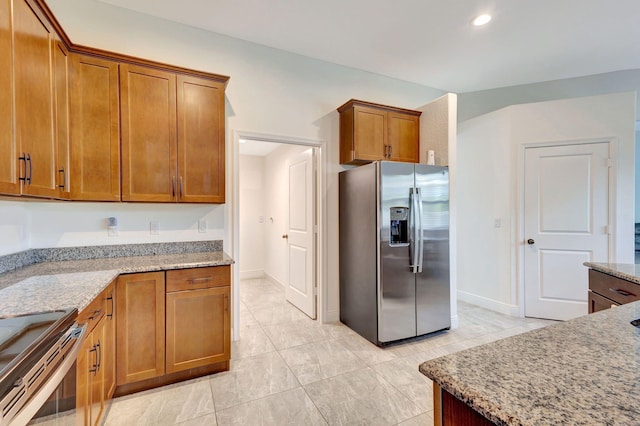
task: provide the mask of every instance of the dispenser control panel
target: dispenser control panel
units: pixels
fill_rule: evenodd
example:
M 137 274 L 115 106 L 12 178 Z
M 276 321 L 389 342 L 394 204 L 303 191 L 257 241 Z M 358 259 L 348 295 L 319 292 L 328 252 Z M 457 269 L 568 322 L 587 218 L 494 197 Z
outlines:
M 405 246 L 409 244 L 409 207 L 391 207 L 390 210 L 390 227 L 389 225 L 390 233 L 389 244 L 392 246 Z

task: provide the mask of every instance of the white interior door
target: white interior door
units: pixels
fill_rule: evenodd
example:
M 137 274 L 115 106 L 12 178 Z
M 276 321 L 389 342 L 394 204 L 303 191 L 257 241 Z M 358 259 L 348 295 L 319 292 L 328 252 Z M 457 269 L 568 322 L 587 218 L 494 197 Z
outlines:
M 316 319 L 315 249 L 314 184 L 313 149 L 309 149 L 292 159 L 289 165 L 289 224 L 287 233 L 289 273 L 286 288 L 286 299 L 311 318 Z
M 525 316 L 565 320 L 588 314 L 588 269 L 582 263 L 586 261 L 607 262 L 609 253 L 609 142 L 529 148 L 525 150 L 524 206 L 525 228 L 524 282 L 525 292 Z

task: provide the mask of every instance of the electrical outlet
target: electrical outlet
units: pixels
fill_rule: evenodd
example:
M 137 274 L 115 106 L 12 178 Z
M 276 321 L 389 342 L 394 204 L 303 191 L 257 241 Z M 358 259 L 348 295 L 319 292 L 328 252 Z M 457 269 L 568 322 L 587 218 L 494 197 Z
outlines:
M 159 227 L 159 222 L 157 221 L 151 221 L 150 224 L 150 235 L 158 235 L 160 234 Z
M 108 217 L 107 220 L 108 236 L 110 237 L 114 237 L 118 236 L 118 221 L 116 217 Z
M 198 232 L 201 233 L 206 233 L 207 229 L 207 224 L 206 220 L 198 220 Z

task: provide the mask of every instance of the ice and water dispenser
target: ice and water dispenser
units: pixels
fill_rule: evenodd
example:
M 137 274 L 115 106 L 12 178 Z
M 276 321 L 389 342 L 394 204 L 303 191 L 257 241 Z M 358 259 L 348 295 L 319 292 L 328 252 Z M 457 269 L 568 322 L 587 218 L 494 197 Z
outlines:
M 410 243 L 409 238 L 409 207 L 390 207 L 390 235 L 389 244 L 393 246 L 398 246 L 407 245 Z

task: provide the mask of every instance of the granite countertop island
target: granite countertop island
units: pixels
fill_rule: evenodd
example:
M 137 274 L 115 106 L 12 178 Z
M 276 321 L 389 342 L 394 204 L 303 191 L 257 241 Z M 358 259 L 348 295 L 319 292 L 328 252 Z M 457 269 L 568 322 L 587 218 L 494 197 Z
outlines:
M 629 264 L 607 263 L 588 262 L 584 262 L 583 265 L 600 272 L 620 278 L 640 285 L 640 264 Z
M 35 263 L 0 274 L 0 317 L 60 309 L 77 308 L 79 312 L 85 307 L 108 285 L 120 274 L 213 266 L 230 265 L 234 261 L 224 252 L 216 246 L 199 248 L 204 251 L 195 252 L 163 253 L 160 249 L 161 254 L 139 255 L 145 251 L 129 252 L 124 248 L 121 252 L 123 257 L 118 257 L 113 253 L 109 253 L 114 257 L 100 258 L 90 258 L 97 254 L 88 253 L 96 248 L 75 248 L 56 251 L 55 260 Z M 189 246 L 185 243 L 177 243 L 170 246 L 182 244 Z
M 640 425 L 640 330 L 629 322 L 640 317 L 640 301 L 629 304 L 588 315 L 429 361 L 420 365 L 420 371 L 436 383 L 441 388 L 495 424 L 504 425 L 557 425 L 561 424 Z

